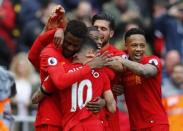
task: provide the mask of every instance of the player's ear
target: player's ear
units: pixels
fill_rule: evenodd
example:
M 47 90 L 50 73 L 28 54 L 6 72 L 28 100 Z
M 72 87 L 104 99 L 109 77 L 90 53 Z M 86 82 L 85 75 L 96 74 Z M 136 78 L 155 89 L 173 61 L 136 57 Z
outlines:
M 110 38 L 112 38 L 114 34 L 114 31 L 112 29 L 110 32 Z
M 78 57 L 78 53 L 75 53 L 73 56 L 73 58 L 77 58 Z

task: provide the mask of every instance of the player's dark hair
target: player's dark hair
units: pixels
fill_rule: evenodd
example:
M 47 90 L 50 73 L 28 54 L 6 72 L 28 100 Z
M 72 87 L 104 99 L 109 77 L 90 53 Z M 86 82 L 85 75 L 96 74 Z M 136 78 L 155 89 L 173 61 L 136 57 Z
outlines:
M 109 25 L 110 29 L 115 30 L 115 24 L 114 19 L 110 13 L 103 12 L 98 14 L 97 14 L 92 17 L 92 26 L 96 20 L 105 20 L 109 22 Z
M 90 27 L 88 27 L 88 33 L 91 31 L 99 31 L 96 27 L 92 26 Z
M 97 50 L 98 48 L 97 44 L 94 40 L 89 37 L 86 37 L 84 41 L 83 42 L 81 49 L 81 50 L 91 48 L 94 50 Z
M 127 38 L 131 36 L 132 35 L 139 34 L 144 36 L 145 38 L 145 33 L 142 29 L 138 28 L 133 28 L 131 29 L 126 32 L 124 38 L 126 42 Z
M 77 20 L 72 20 L 68 22 L 65 32 L 66 33 L 70 32 L 72 35 L 81 39 L 85 39 L 87 35 L 87 29 L 86 25 L 82 22 Z

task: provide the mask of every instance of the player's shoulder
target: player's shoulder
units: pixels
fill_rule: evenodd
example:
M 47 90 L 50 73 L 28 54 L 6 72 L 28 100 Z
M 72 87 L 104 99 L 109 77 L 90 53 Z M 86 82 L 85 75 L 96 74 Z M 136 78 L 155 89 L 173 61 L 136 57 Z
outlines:
M 150 55 L 152 56 L 145 56 L 143 59 L 142 63 L 147 63 L 156 65 L 161 64 L 161 62 L 160 58 L 154 55 Z
M 42 50 L 40 55 L 48 55 L 51 56 L 49 55 L 57 56 L 61 55 L 61 49 L 57 49 L 54 45 L 55 44 L 51 43 L 49 44 Z
M 92 72 L 92 74 L 95 74 L 93 73 L 98 74 L 98 78 L 103 79 L 104 79 L 109 76 L 107 74 L 105 68 L 101 68 L 99 69 L 94 69 Z
M 128 57 L 126 52 L 122 50 L 116 48 L 114 45 L 110 44 L 109 47 L 109 52 L 113 54 L 115 56 L 122 56 L 123 58 L 127 58 Z

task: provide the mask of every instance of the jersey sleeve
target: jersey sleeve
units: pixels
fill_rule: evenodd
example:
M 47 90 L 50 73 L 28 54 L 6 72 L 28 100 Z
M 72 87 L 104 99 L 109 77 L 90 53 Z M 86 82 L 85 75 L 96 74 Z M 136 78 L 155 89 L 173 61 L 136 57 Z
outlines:
M 48 73 L 48 75 L 51 79 L 53 83 L 57 88 L 62 89 L 66 88 L 76 82 L 81 80 L 87 75 L 92 72 L 90 66 L 86 65 L 81 68 L 81 69 L 74 72 L 66 72 L 62 63 L 64 63 L 65 62 L 58 58 L 56 54 L 54 56 L 54 51 L 52 50 L 44 50 L 41 55 L 41 62 L 40 66 L 43 71 Z M 53 54 L 51 56 L 46 53 L 49 52 L 49 54 Z
M 128 59 L 128 55 L 123 51 L 121 50 L 116 51 L 113 55 L 116 56 L 120 56 L 125 59 Z
M 64 69 L 63 65 L 59 64 L 58 65 L 49 67 L 48 69 L 48 73 L 52 80 L 54 84 L 57 88 L 62 90 L 63 89 L 67 88 L 68 87 L 74 83 L 81 80 L 90 73 L 91 73 L 91 68 L 87 65 L 84 66 L 80 69 L 74 72 L 66 72 Z
M 42 84 L 43 85 L 45 90 L 47 91 L 45 92 L 51 93 L 57 91 L 57 89 L 54 85 L 51 79 L 49 78 L 51 77 L 47 77 L 47 80 L 46 78 Z
M 44 47 L 47 45 L 53 40 L 54 34 L 56 30 L 52 30 L 48 31 L 38 36 L 36 40 L 34 42 L 30 50 L 29 51 L 28 58 L 29 60 L 38 71 L 39 69 L 40 61 L 39 56 L 40 58 L 40 54 Z
M 162 68 L 161 61 L 158 57 L 154 56 L 150 56 L 152 57 L 148 57 L 146 61 L 146 64 L 150 64 L 156 67 L 159 73 L 160 71 L 161 73 Z
M 106 90 L 111 90 L 111 86 L 109 77 L 104 73 L 103 74 L 103 81 L 104 83 L 103 92 L 108 91 Z
M 115 77 L 115 72 L 111 69 L 107 67 L 104 67 L 103 70 L 107 75 L 110 80 L 113 80 Z

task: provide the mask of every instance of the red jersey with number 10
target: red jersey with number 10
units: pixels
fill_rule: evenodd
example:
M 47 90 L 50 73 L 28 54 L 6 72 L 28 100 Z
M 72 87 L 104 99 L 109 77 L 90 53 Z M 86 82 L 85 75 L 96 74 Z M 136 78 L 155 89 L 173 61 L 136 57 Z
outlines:
M 98 115 L 91 112 L 86 109 L 85 106 L 87 102 L 95 100 L 98 97 L 102 95 L 104 91 L 110 90 L 110 83 L 109 79 L 105 73 L 104 74 L 102 70 L 92 70 L 90 74 L 89 74 L 82 80 L 72 84 L 72 86 L 65 89 L 60 92 L 62 112 L 63 112 L 63 126 L 64 130 L 68 130 L 80 122 L 80 120 L 82 120 L 94 115 L 96 115 L 97 119 L 99 119 L 99 117 Z M 70 65 L 66 65 L 65 67 L 65 70 L 69 72 L 74 72 L 74 71 L 82 69 L 83 66 L 80 64 L 74 64 Z

